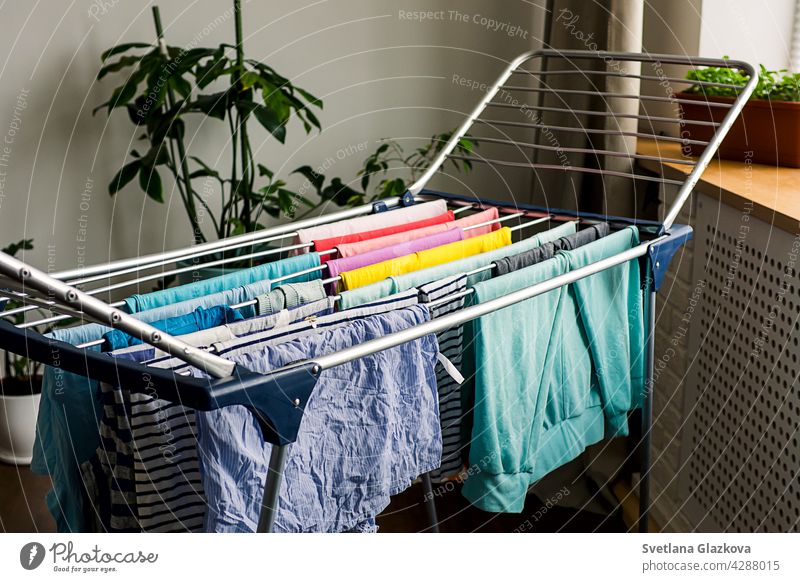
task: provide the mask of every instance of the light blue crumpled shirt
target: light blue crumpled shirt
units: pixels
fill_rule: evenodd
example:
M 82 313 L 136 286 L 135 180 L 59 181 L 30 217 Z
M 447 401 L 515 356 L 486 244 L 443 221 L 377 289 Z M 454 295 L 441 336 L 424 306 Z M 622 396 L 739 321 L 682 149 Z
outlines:
M 407 488 L 414 478 L 440 465 L 442 448 L 435 369 L 438 349 L 435 335 L 428 336 L 322 372 L 306 410 L 297 440 L 289 449 L 274 528 L 278 532 L 342 532 L 372 525 L 374 517 L 389 504 L 389 497 Z M 271 447 L 264 439 L 252 413 L 240 405 L 214 411 L 197 413 L 198 447 L 203 485 L 208 501 L 205 530 L 212 532 L 256 532 Z M 357 320 L 350 324 L 278 345 L 264 346 L 230 358 L 254 372 L 265 373 L 290 363 L 327 354 L 429 321 L 429 310 L 423 305 L 414 306 Z

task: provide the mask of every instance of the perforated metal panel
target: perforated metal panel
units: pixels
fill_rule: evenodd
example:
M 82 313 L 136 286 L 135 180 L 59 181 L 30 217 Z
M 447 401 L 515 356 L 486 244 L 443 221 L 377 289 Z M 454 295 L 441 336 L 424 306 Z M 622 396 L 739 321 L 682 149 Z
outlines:
M 800 531 L 800 398 L 798 381 L 800 349 L 800 334 L 797 330 L 800 305 L 798 278 L 800 239 L 754 218 L 748 209 L 740 211 L 703 196 L 698 201 L 694 278 L 708 282 L 690 331 L 689 352 L 692 361 L 685 399 L 681 482 L 680 491 L 686 502 L 682 512 L 699 531 Z

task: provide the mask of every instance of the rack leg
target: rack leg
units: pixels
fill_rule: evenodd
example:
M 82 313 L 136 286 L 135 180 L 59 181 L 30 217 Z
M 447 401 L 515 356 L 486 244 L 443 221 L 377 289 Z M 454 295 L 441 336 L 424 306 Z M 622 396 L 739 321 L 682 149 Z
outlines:
M 424 496 L 424 500 L 430 531 L 433 533 L 440 533 L 437 512 L 433 492 L 432 485 L 429 473 L 425 473 L 422 477 L 422 481 Z
M 638 529 L 640 533 L 647 533 L 649 529 L 650 485 L 651 453 L 651 441 L 653 410 L 653 379 L 655 348 L 656 296 L 655 290 L 650 290 L 647 311 L 647 352 L 645 389 L 642 407 L 641 448 L 641 461 L 639 491 L 639 516 Z
M 271 533 L 273 528 L 278 502 L 279 493 L 282 480 L 285 461 L 288 445 L 282 446 L 273 446 L 270 457 L 268 472 L 265 481 L 264 493 L 258 527 L 258 533 Z

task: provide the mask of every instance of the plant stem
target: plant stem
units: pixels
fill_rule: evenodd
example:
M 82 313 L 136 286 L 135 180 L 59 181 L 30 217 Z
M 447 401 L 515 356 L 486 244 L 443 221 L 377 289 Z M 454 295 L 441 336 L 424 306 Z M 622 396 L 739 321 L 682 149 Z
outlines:
M 249 152 L 249 143 L 246 125 L 246 117 L 239 113 L 236 126 L 240 143 L 240 153 L 242 181 L 237 186 L 237 194 L 243 197 L 243 208 L 241 218 L 246 232 L 252 231 L 251 217 L 250 194 L 252 190 L 252 165 Z M 241 80 L 244 73 L 244 60 L 243 37 L 241 6 L 241 0 L 234 0 L 236 56 L 236 75 L 237 94 L 241 92 Z M 241 191 L 244 185 L 244 192 Z
M 186 194 L 184 198 L 184 202 L 186 209 L 193 231 L 193 237 L 196 244 L 203 243 L 205 239 L 197 219 L 197 213 L 194 198 L 195 195 L 191 185 L 190 173 L 183 138 L 169 138 L 176 142 L 181 170 L 186 188 Z M 169 59 L 169 55 L 163 42 L 164 37 L 159 8 L 158 6 L 153 6 L 152 9 L 158 40 L 165 58 Z M 171 110 L 175 104 L 175 98 L 171 88 L 168 87 L 166 96 L 169 109 Z

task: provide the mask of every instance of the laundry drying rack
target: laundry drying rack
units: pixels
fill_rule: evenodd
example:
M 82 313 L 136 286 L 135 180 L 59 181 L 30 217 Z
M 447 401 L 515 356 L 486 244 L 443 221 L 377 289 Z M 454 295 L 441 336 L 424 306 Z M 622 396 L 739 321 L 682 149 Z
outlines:
M 445 145 L 427 172 L 402 196 L 188 248 L 48 274 L 0 252 L 0 294 L 26 305 L 1 313 L 6 316 L 43 307 L 60 315 L 19 325 L 0 320 L 0 348 L 67 371 L 110 383 L 123 384 L 132 392 L 157 393 L 160 398 L 205 411 L 237 404 L 252 410 L 272 448 L 258 528 L 260 532 L 272 531 L 287 446 L 296 439 L 306 405 L 322 371 L 472 320 L 632 260 L 645 260 L 642 285 L 645 294 L 647 379 L 642 414 L 639 530 L 646 531 L 648 520 L 655 312 L 655 297 L 673 255 L 693 235 L 690 226 L 674 224 L 678 214 L 756 85 L 757 76 L 752 65 L 739 61 L 631 53 L 543 50 L 522 54 L 509 65 Z M 308 361 L 301 361 L 262 376 L 221 357 L 186 344 L 95 297 L 99 293 L 195 269 L 187 266 L 164 271 L 165 265 L 290 237 L 300 229 L 396 208 L 442 197 L 455 209 L 498 207 L 504 220 L 528 217 L 550 220 L 606 221 L 614 226 L 637 225 L 642 242 L 627 251 L 498 298 L 448 314 L 434 320 Z M 505 171 L 530 171 L 533 180 L 542 183 L 543 176 L 560 174 L 574 190 L 590 175 L 595 188 L 614 189 L 610 181 L 677 186 L 677 195 L 660 221 L 653 221 L 448 194 L 425 189 L 430 179 L 450 161 L 488 166 L 502 179 Z M 75 316 L 115 327 L 206 372 L 212 379 L 194 378 L 89 351 L 45 337 L 34 330 L 38 325 Z M 717 88 L 734 89 L 739 96 L 729 102 L 708 101 L 713 121 L 686 120 L 656 111 L 678 107 L 688 101 L 670 88 L 696 86 L 712 96 Z M 681 76 L 689 67 L 724 66 L 739 70 L 750 78 L 743 86 L 706 82 L 688 82 Z M 653 139 L 657 145 L 674 143 L 704 149 L 699 157 L 638 154 L 634 145 L 637 138 Z M 686 179 L 678 181 L 652 175 L 635 164 L 641 158 L 686 167 Z M 204 264 L 212 266 L 235 260 L 262 258 L 303 245 L 293 245 Z M 84 292 L 78 286 L 133 274 L 135 279 Z M 466 134 L 480 149 L 467 154 L 456 146 Z M 139 272 L 155 269 L 162 270 L 142 277 Z M 709 140 L 693 139 L 697 135 L 711 136 Z

